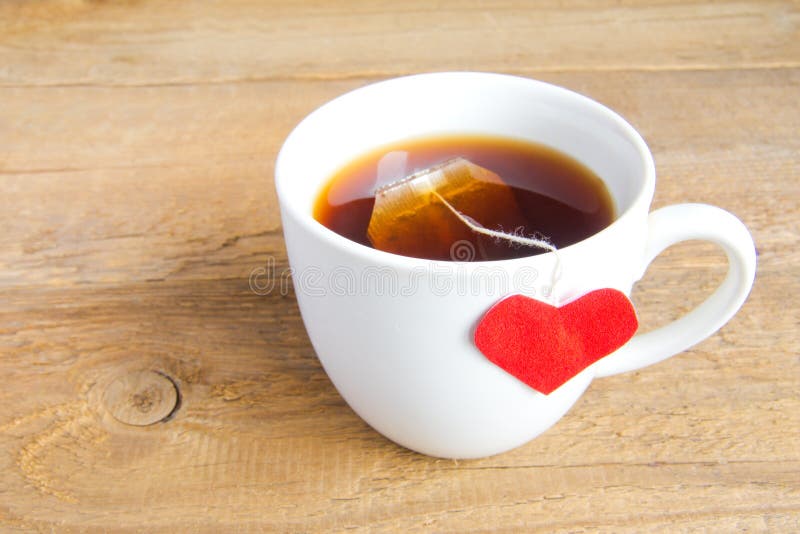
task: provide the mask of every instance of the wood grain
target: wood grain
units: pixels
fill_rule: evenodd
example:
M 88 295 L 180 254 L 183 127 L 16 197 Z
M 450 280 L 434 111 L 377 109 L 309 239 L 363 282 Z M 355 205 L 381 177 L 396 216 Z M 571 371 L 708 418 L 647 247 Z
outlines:
M 794 298 L 800 288 L 798 217 L 800 150 L 800 2 L 678 2 L 318 3 L 42 0 L 0 2 L 0 384 L 0 530 L 30 532 L 370 532 L 800 531 L 800 310 Z M 287 266 L 271 175 L 273 162 L 283 138 L 306 113 L 338 94 L 389 75 L 440 69 L 476 69 L 528 75 L 580 91 L 618 110 L 641 131 L 654 152 L 660 176 L 654 206 L 690 201 L 715 203 L 739 215 L 752 231 L 760 254 L 756 285 L 741 312 L 715 336 L 671 360 L 638 372 L 597 381 L 564 419 L 538 439 L 506 455 L 460 463 L 425 457 L 398 447 L 374 432 L 347 407 L 324 374 L 306 336 L 285 270 Z M 689 310 L 721 280 L 725 256 L 706 244 L 685 243 L 659 257 L 633 295 L 644 327 L 650 329 Z M 261 295 L 250 288 L 250 276 L 277 280 L 274 290 Z
M 391 76 L 411 71 L 513 68 L 524 71 L 667 70 L 784 67 L 796 67 L 800 61 L 799 5 L 797 1 L 775 0 L 706 3 L 691 1 L 580 0 L 565 5 L 561 0 L 547 0 L 539 2 L 471 0 L 464 2 L 393 1 L 363 2 L 304 2 L 302 7 L 287 2 L 242 0 L 220 2 L 45 0 L 37 2 L 6 2 L 0 5 L 0 49 L 19 59 L 2 70 L 0 80 L 9 85 L 159 85 L 225 83 L 279 78 L 315 81 L 370 76 Z

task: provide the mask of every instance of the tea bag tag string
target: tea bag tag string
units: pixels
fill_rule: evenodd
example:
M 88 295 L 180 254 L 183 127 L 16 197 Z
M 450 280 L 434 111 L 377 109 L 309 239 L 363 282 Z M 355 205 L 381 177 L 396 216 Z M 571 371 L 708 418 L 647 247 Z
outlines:
M 560 256 L 556 247 L 546 240 L 529 237 L 488 229 L 470 217 L 462 213 L 456 209 L 441 195 L 433 189 L 432 193 L 463 223 L 476 233 L 497 239 L 505 240 L 519 245 L 542 249 L 553 253 L 555 258 L 555 264 L 551 281 L 549 296 L 552 304 L 557 307 L 558 305 L 558 299 L 555 291 L 557 282 L 560 280 L 562 273 L 562 264 Z

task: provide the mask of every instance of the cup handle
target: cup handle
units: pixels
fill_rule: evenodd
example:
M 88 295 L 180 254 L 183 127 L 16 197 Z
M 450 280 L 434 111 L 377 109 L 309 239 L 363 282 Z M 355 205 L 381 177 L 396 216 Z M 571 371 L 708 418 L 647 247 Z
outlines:
M 735 314 L 745 301 L 754 281 L 756 265 L 755 247 L 750 233 L 740 220 L 725 210 L 705 204 L 680 204 L 662 208 L 651 213 L 648 220 L 648 236 L 642 274 L 656 256 L 668 247 L 681 241 L 699 239 L 717 243 L 725 250 L 728 260 L 728 272 L 723 282 L 704 302 L 678 319 L 653 331 L 636 335 L 622 348 L 595 363 L 595 376 L 603 377 L 637 369 L 656 363 L 685 350 L 713 334 Z

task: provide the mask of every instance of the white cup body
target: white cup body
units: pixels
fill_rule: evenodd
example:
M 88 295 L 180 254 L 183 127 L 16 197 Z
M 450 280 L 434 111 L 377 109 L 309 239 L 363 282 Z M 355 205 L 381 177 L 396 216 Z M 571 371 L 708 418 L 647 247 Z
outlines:
M 332 232 L 313 219 L 312 206 L 322 186 L 347 162 L 377 147 L 405 139 L 438 134 L 488 134 L 534 141 L 554 148 L 578 159 L 604 180 L 615 202 L 618 216 L 608 228 L 559 252 L 562 270 L 555 294 L 563 303 L 596 288 L 615 288 L 627 294 L 644 269 L 648 211 L 656 181 L 652 156 L 638 133 L 618 115 L 592 100 L 553 85 L 517 77 L 482 73 L 437 73 L 398 78 L 364 87 L 335 99 L 309 115 L 288 137 L 279 155 L 275 175 L 288 254 L 298 303 L 312 344 L 329 377 L 348 404 L 375 429 L 401 445 L 428 455 L 452 458 L 473 458 L 495 454 L 521 445 L 550 427 L 569 409 L 595 376 L 592 365 L 549 395 L 540 394 L 487 360 L 473 344 L 473 333 L 480 319 L 493 304 L 510 293 L 523 293 L 546 302 L 557 258 L 551 253 L 511 260 L 467 263 L 437 262 L 394 255 L 362 246 Z

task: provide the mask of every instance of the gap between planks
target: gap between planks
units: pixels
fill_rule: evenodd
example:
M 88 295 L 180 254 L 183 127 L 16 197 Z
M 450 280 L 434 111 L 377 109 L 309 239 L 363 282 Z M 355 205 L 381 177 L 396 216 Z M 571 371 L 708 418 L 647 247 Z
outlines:
M 0 82 L 0 89 L 85 88 L 149 88 L 272 83 L 315 82 L 334 82 L 391 78 L 437 71 L 393 71 L 387 70 L 344 73 L 313 73 L 293 75 L 281 74 L 270 76 L 239 77 L 146 82 L 117 82 L 113 83 L 98 81 L 4 83 Z M 619 66 L 614 65 L 561 67 L 529 69 L 505 69 L 504 73 L 522 76 L 535 76 L 539 74 L 599 73 L 720 72 L 780 70 L 792 70 L 800 68 L 800 62 L 776 62 L 733 65 L 696 64 L 688 65 L 677 64 L 659 65 Z

